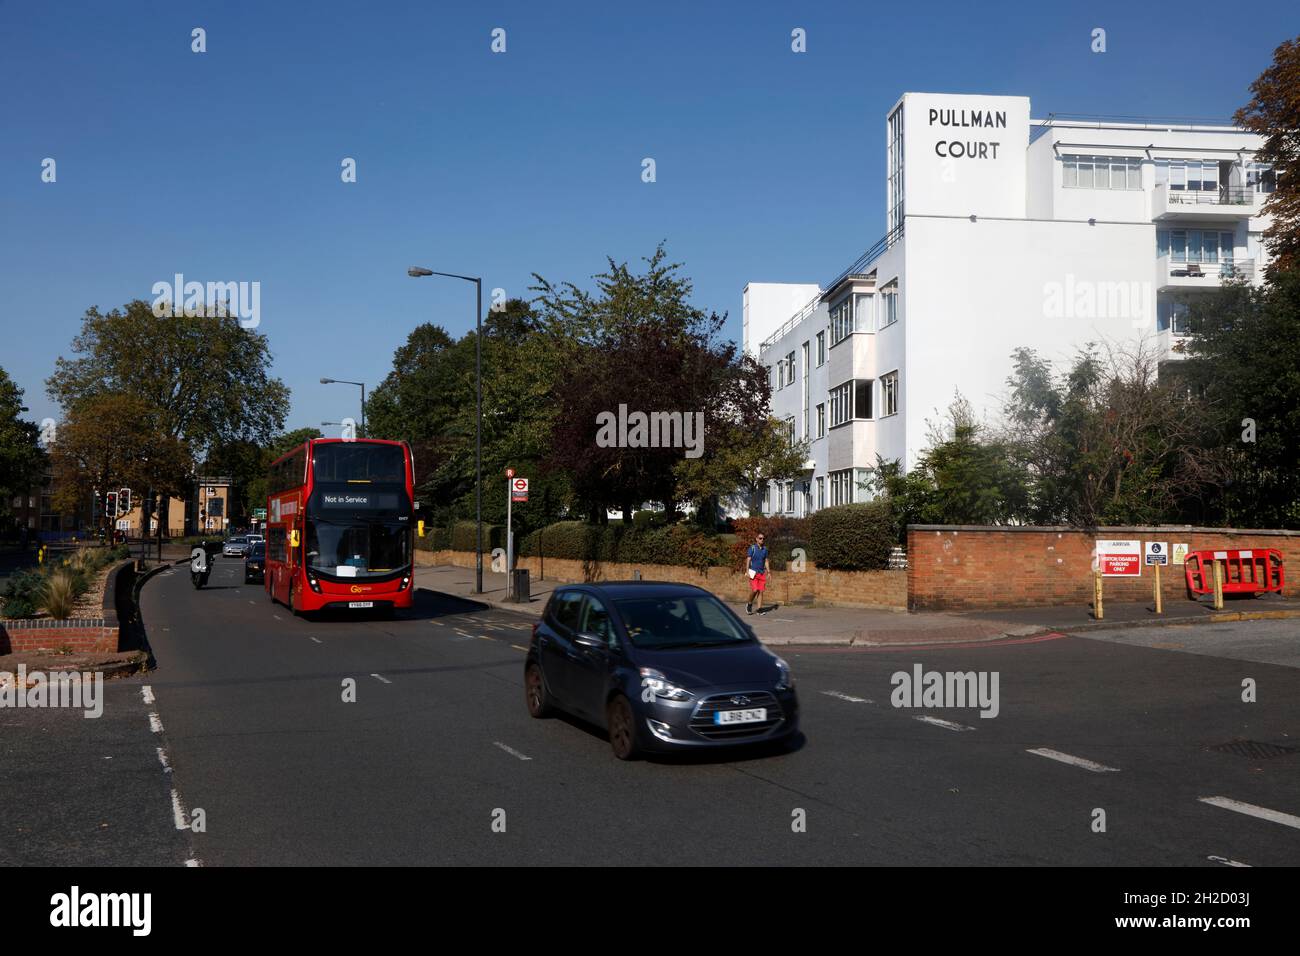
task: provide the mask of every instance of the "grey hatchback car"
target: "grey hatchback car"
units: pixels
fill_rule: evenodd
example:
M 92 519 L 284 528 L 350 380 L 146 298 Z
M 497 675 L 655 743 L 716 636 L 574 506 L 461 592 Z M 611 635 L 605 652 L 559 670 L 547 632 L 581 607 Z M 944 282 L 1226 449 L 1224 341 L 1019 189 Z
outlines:
M 615 756 L 626 761 L 646 751 L 668 752 L 751 744 L 789 744 L 798 732 L 798 703 L 791 671 L 786 662 L 763 646 L 749 626 L 714 595 L 694 586 L 653 582 L 622 582 L 562 586 L 554 591 L 540 620 L 535 624 L 525 663 L 525 695 L 529 714 L 540 719 L 558 708 L 607 730 Z

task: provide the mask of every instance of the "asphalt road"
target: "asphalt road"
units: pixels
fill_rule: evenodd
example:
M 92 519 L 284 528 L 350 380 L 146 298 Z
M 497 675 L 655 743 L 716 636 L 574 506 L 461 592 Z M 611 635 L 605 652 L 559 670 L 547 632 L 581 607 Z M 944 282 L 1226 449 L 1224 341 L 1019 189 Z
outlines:
M 260 585 L 243 586 L 240 562 L 219 559 L 209 587 L 196 593 L 183 568 L 152 579 L 144 589 L 142 610 L 159 669 L 143 678 L 112 682 L 103 719 L 0 710 L 0 752 L 6 760 L 29 758 L 31 732 L 69 759 L 0 781 L 0 807 L 31 839 L 18 844 L 17 862 L 262 864 L 872 864 L 1295 865 L 1300 851 L 1300 753 L 1271 756 L 1267 748 L 1210 749 L 1235 740 L 1300 747 L 1300 670 L 1282 663 L 1231 658 L 1232 642 L 1212 652 L 1145 646 L 1106 634 L 924 649 L 782 648 L 799 682 L 805 739 L 794 752 L 618 762 L 599 732 L 569 719 L 531 720 L 523 706 L 522 669 L 528 619 L 426 592 L 400 619 L 303 620 L 268 602 Z M 891 675 L 919 663 L 927 670 L 998 672 L 1000 714 L 985 720 L 973 709 L 917 710 L 891 707 Z M 1295 640 L 1269 621 L 1230 625 L 1251 646 Z M 1241 701 L 1245 679 L 1255 681 L 1257 703 Z M 342 701 L 346 679 L 356 681 L 356 702 Z M 1093 832 L 1097 809 L 1105 812 L 1105 832 Z M 0 863 L 15 850 L 0 840 Z M 205 830 L 179 829 L 200 817 Z M 1186 628 L 1173 643 L 1194 640 Z

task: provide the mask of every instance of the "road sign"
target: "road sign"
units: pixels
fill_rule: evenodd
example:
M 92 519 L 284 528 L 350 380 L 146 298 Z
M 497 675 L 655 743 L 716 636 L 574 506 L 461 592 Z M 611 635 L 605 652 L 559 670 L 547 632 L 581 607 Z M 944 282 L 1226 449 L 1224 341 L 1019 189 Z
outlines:
M 1138 540 L 1109 540 L 1097 539 L 1096 544 L 1096 563 L 1103 576 L 1141 576 L 1142 541 Z
M 527 502 L 528 498 L 529 482 L 528 478 L 511 478 L 511 500 L 514 502 Z
M 1144 562 L 1148 567 L 1153 565 L 1160 566 L 1168 565 L 1169 560 L 1169 550 L 1166 542 L 1147 541 L 1145 545 L 1144 558 Z
M 1187 543 L 1174 543 L 1172 546 L 1172 563 L 1175 565 L 1185 565 L 1189 547 Z
M 515 472 L 513 468 L 506 468 L 506 478 L 512 478 L 515 476 Z
M 261 521 L 265 521 L 267 517 L 267 508 L 254 508 L 252 514 L 253 518 Z

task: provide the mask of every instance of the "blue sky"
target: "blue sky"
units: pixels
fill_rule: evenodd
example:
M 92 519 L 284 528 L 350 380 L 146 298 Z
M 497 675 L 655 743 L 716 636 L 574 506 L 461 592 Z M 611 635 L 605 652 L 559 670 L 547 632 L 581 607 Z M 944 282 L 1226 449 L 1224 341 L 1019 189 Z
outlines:
M 1035 118 L 1050 112 L 1228 118 L 1281 41 L 1300 32 L 1294 3 L 1063 4 L 657 3 L 151 2 L 34 4 L 0 0 L 0 289 L 4 292 L 0 362 L 25 390 L 32 418 L 58 417 L 43 384 L 89 306 L 117 307 L 181 271 L 187 279 L 261 282 L 261 326 L 294 399 L 289 428 L 356 414 L 356 389 L 318 384 L 321 375 L 379 383 L 412 326 L 433 319 L 459 335 L 473 326 L 473 286 L 451 280 L 409 279 L 408 265 L 483 276 L 485 287 L 525 296 L 531 273 L 586 285 L 608 256 L 636 261 L 663 239 L 694 280 L 698 305 L 730 313 L 729 334 L 739 340 L 741 291 L 747 281 L 826 281 L 884 233 L 884 119 L 890 104 L 908 90 L 1029 95 Z M 1090 52 L 1092 28 L 1107 30 L 1107 53 Z M 40 182 L 43 158 L 57 159 L 58 182 Z M 790 32 L 807 30 L 808 53 L 791 53 Z M 357 183 L 340 182 L 343 157 L 357 160 Z M 191 53 L 192 28 L 207 30 L 207 53 Z M 641 182 L 642 158 L 656 159 L 657 183 Z M 495 27 L 506 29 L 507 53 L 489 51 Z

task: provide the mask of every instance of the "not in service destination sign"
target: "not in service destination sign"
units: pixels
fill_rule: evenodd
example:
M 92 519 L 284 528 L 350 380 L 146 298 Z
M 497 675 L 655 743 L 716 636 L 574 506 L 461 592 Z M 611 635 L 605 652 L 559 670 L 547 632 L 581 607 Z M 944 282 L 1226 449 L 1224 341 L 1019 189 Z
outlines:
M 1096 544 L 1096 565 L 1104 576 L 1141 576 L 1143 548 L 1141 540 L 1109 540 L 1097 539 Z

